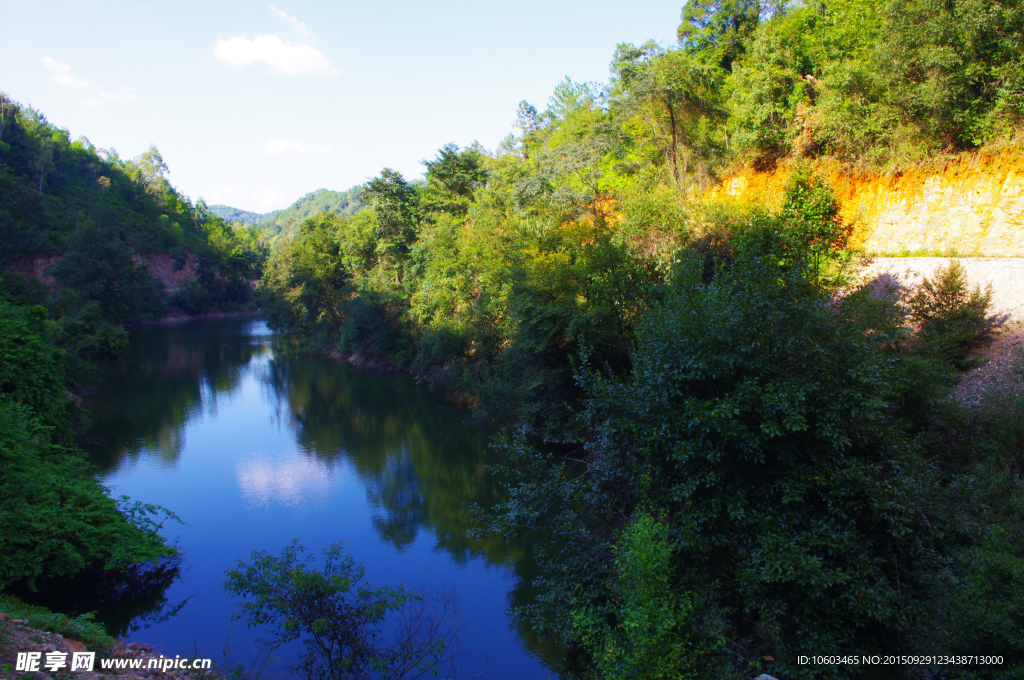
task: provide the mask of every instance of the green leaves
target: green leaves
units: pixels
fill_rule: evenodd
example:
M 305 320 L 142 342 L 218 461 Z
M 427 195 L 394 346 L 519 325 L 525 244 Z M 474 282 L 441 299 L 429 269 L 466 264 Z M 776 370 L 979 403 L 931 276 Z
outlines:
M 681 23 L 677 32 L 680 44 L 706 62 L 715 64 L 729 70 L 735 60 L 743 55 L 746 42 L 759 24 L 762 5 L 758 0 L 688 0 L 681 13 Z
M 932 158 L 938 152 L 975 148 L 999 139 L 1009 140 L 1022 120 L 1021 83 L 1024 79 L 1021 55 L 1024 15 L 1017 1 L 971 0 L 952 2 L 913 0 L 882 3 L 871 0 L 843 0 L 814 6 L 780 7 L 753 31 L 756 19 L 744 14 L 742 3 L 707 3 L 694 1 L 685 8 L 681 34 L 700 55 L 743 54 L 732 62 L 732 77 L 727 87 L 736 141 L 767 165 L 786 155 L 814 157 L 827 154 L 849 163 L 876 165 L 902 165 Z M 702 37 L 708 33 L 722 36 L 720 45 Z
M 910 320 L 919 327 L 917 338 L 926 353 L 934 353 L 961 370 L 972 367 L 975 363 L 967 357 L 970 351 L 992 341 L 995 330 L 1005 322 L 1005 317 L 988 316 L 993 291 L 990 284 L 983 293 L 977 284 L 972 290 L 967 283 L 965 268 L 954 259 L 948 265 L 937 270 L 932 278 L 925 278 L 916 292 L 909 300 Z
M 674 547 L 669 539 L 666 523 L 653 517 L 645 511 L 640 511 L 622 532 L 614 551 L 615 556 L 614 579 L 610 585 L 609 604 L 604 608 L 584 607 L 573 612 L 574 626 L 594 659 L 599 677 L 609 680 L 629 679 L 666 680 L 706 677 L 713 670 L 707 664 L 725 641 L 713 631 L 701 630 L 700 614 L 695 610 L 694 597 L 676 588 L 672 562 Z
M 342 306 L 350 293 L 352 274 L 344 259 L 339 236 L 340 218 L 327 213 L 319 213 L 304 221 L 296 234 L 278 247 L 266 268 L 262 289 L 263 305 L 268 323 L 277 328 L 301 329 L 311 334 L 330 337 L 337 333 L 344 320 Z
M 629 129 L 637 138 L 634 143 L 643 141 L 654 145 L 666 163 L 677 189 L 685 189 L 692 179 L 702 180 L 708 173 L 710 164 L 719 158 L 725 141 L 717 125 L 725 121 L 725 112 L 720 105 L 720 86 L 723 73 L 717 66 L 703 63 L 682 50 L 664 50 L 650 42 L 638 48 L 628 44 L 618 45 L 612 69 L 616 77 L 614 109 L 620 116 L 630 119 Z
M 434 161 L 424 161 L 428 186 L 425 201 L 429 210 L 444 211 L 455 214 L 465 214 L 468 209 L 467 203 L 473 200 L 475 191 L 483 186 L 487 177 L 487 172 L 484 166 L 484 156 L 479 148 L 471 147 L 460 152 L 458 146 L 453 143 L 443 146 Z
M 0 526 L 0 588 L 18 587 L 33 589 L 41 578 L 72 577 L 85 572 L 87 576 L 103 581 L 101 570 L 112 570 L 118 578 L 128 578 L 135 570 L 176 554 L 157 533 L 161 523 L 152 520 L 165 512 L 156 506 L 127 506 L 118 504 L 96 480 L 84 456 L 72 445 L 61 353 L 41 337 L 47 325 L 45 310 L 39 307 L 24 309 L 0 302 L 0 470 Z
M 789 242 L 755 235 L 753 244 L 742 245 L 708 277 L 703 258 L 683 259 L 664 298 L 638 325 L 630 378 L 608 377 L 593 369 L 578 375 L 589 398 L 584 416 L 592 431 L 585 452 L 586 468 L 567 475 L 567 463 L 533 452 L 521 442 L 511 442 L 510 499 L 492 528 L 503 531 L 542 531 L 566 542 L 539 550 L 546 577 L 541 601 L 556 618 L 555 631 L 590 651 L 597 677 L 657 677 L 663 660 L 666 675 L 692 673 L 702 653 L 717 668 L 758 663 L 761 653 L 775 657 L 778 672 L 814 676 L 787 660 L 816 648 L 902 649 L 927 620 L 926 607 L 942 569 L 943 514 L 935 505 L 934 476 L 917 447 L 906 440 L 887 418 L 888 366 L 874 344 L 830 307 L 828 293 L 815 285 L 803 260 L 790 260 Z M 717 655 L 708 623 L 719 617 L 733 646 L 765 651 L 731 660 Z M 811 196 L 796 196 L 792 209 L 810 218 L 832 214 Z
M 405 181 L 401 174 L 389 168 L 384 168 L 379 177 L 373 179 L 366 184 L 360 199 L 372 205 L 377 219 L 377 252 L 387 265 L 395 270 L 396 283 L 400 283 L 402 276 L 402 265 L 411 245 L 416 239 L 419 216 L 418 203 L 418 195 L 416 189 Z

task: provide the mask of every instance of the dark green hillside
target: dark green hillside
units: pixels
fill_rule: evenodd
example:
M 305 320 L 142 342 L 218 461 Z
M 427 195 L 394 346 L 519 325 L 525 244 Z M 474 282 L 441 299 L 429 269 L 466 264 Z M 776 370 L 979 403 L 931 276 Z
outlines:
M 0 527 L 0 589 L 34 599 L 38 589 L 52 593 L 66 587 L 98 592 L 127 594 L 174 567 L 175 553 L 156 533 L 160 509 L 111 499 L 74 443 L 83 420 L 69 390 L 88 387 L 97 379 L 96 361 L 117 356 L 128 346 L 123 324 L 165 315 L 245 308 L 253 304 L 249 281 L 260 276 L 264 251 L 252 232 L 232 226 L 176 190 L 166 179 L 167 167 L 155 147 L 128 161 L 114 151 L 95 148 L 84 136 L 72 142 L 69 132 L 50 123 L 40 111 L 15 103 L 0 92 Z
M 169 314 L 192 314 L 206 311 L 240 309 L 252 304 L 251 280 L 260 276 L 264 252 L 255 232 L 233 226 L 212 214 L 200 200 L 196 205 L 167 182 L 167 167 L 155 146 L 133 159 L 123 159 L 113 150 L 98 149 L 84 137 L 72 141 L 69 132 L 49 122 L 41 112 L 0 96 L 0 299 L 19 305 L 43 305 L 60 328 L 49 338 L 64 348 L 66 369 L 72 384 L 89 380 L 91 362 L 118 354 L 126 345 L 120 325 Z

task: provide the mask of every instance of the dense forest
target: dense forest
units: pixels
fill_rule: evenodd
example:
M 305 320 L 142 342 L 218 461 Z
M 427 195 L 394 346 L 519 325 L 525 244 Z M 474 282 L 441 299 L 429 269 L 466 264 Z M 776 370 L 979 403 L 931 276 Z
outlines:
M 969 406 L 948 395 L 998 328 L 986 291 L 970 288 L 955 263 L 915 290 L 885 278 L 857 283 L 857 254 L 831 188 L 811 171 L 814 159 L 834 158 L 853 170 L 889 172 L 964 151 L 1019 143 L 1024 113 L 1024 7 L 1016 0 L 830 0 L 804 3 L 692 0 L 683 9 L 678 46 L 621 44 L 614 53 L 608 84 L 562 82 L 542 111 L 524 100 L 515 115 L 518 131 L 494 150 L 448 143 L 426 162 L 423 182 L 389 170 L 339 197 L 323 189 L 259 225 L 270 232 L 231 224 L 170 188 L 156 148 L 130 161 L 69 138 L 37 112 L 4 100 L 0 136 L 0 264 L 32 254 L 56 255 L 50 288 L 4 275 L 4 351 L 28 370 L 3 369 L 0 429 L 5 469 L 59 471 L 73 448 L 73 408 L 62 386 L 87 379 L 89 362 L 124 347 L 119 323 L 155 316 L 175 307 L 190 312 L 250 303 L 248 279 L 260 277 L 259 303 L 271 327 L 299 332 L 310 347 L 415 373 L 433 388 L 511 426 L 500 445 L 511 462 L 495 472 L 509 495 L 496 513 L 477 515 L 480 535 L 538 538 L 536 600 L 514 609 L 540 636 L 569 650 L 558 673 L 568 678 L 751 678 L 764 671 L 780 678 L 875 677 L 876 670 L 848 664 L 800 664 L 800 655 L 998 655 L 1001 665 L 903 665 L 891 677 L 1024 678 L 1024 401 L 1013 389 L 994 390 Z M 101 554 L 90 542 L 62 547 L 62 562 L 3 534 L 0 585 L 7 587 L 100 564 L 135 564 L 162 554 L 144 519 L 110 502 L 85 475 L 66 479 L 91 489 L 62 499 L 103 506 L 98 532 L 127 532 L 130 556 Z M 702 201 L 701 192 L 737 166 L 792 167 L 781 206 L 773 210 Z M 153 251 L 200 263 L 197 282 L 169 297 L 133 257 Z M 25 522 L 36 501 L 22 481 L 4 475 L 3 522 Z
M 848 248 L 852 225 L 841 221 L 834 192 L 811 171 L 815 159 L 834 159 L 854 171 L 891 172 L 965 151 L 1019 143 L 1024 103 L 1024 7 L 1013 1 L 757 3 L 692 1 L 683 8 L 678 47 L 619 45 L 607 85 L 563 81 L 542 110 L 522 101 L 515 120 L 519 131 L 494 151 L 448 144 L 425 164 L 425 182 L 413 182 L 387 167 L 365 185 L 360 199 L 372 208 L 347 217 L 315 214 L 273 248 L 260 291 L 269 324 L 302 332 L 315 347 L 414 372 L 436 389 L 521 429 L 499 443 L 513 462 L 498 471 L 510 496 L 499 513 L 479 516 L 480 531 L 535 541 L 543 573 L 535 602 L 514 609 L 538 634 L 571 650 L 560 672 L 566 677 L 623 678 L 737 677 L 873 677 L 874 669 L 842 664 L 799 664 L 799 656 L 858 654 L 1001 654 L 1001 667 L 903 666 L 899 677 L 1024 677 L 1024 488 L 1024 406 L 1018 392 L 996 390 L 969 407 L 947 395 L 998 326 L 985 291 L 970 288 L 955 263 L 915 290 L 886 279 L 856 283 L 860 255 Z M 702 191 L 739 165 L 778 166 L 792 168 L 780 208 L 769 210 L 701 200 Z

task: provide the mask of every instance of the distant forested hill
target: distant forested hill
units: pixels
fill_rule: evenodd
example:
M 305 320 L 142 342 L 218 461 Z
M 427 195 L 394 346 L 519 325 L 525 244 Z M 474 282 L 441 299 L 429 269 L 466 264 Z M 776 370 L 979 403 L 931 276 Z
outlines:
M 358 185 L 341 192 L 322 189 L 309 193 L 284 210 L 269 214 L 262 225 L 269 228 L 274 233 L 289 232 L 306 218 L 318 212 L 325 212 L 344 217 L 352 215 L 364 207 L 360 199 L 363 189 L 363 185 Z
M 222 205 L 209 206 L 209 211 L 226 221 L 263 227 L 272 235 L 289 232 L 306 218 L 318 212 L 325 212 L 343 217 L 351 216 L 366 206 L 359 200 L 364 186 L 358 185 L 344 191 L 334 191 L 326 189 L 319 189 L 304 196 L 285 209 L 261 214 Z
M 212 214 L 230 223 L 241 223 L 247 225 L 255 225 L 260 223 L 273 213 L 257 213 L 236 208 L 224 205 L 212 205 L 207 207 Z

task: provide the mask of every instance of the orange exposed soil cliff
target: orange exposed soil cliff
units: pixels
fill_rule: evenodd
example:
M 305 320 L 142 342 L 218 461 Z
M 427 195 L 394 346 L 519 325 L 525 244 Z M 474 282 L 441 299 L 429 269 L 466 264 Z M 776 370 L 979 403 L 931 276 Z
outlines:
M 855 244 L 874 254 L 948 254 L 1004 257 L 1024 257 L 1024 149 L 1013 147 L 999 152 L 979 152 L 962 155 L 951 161 L 907 169 L 891 175 L 852 173 L 835 162 L 821 161 L 814 166 L 815 173 L 828 179 L 841 203 L 842 216 L 855 224 Z M 705 194 L 704 199 L 732 200 L 745 204 L 778 205 L 792 166 L 782 165 L 772 171 L 760 172 L 748 168 L 725 178 L 722 183 Z
M 174 259 L 168 254 L 148 254 L 135 256 L 136 261 L 143 261 L 152 275 L 162 282 L 168 292 L 172 292 L 186 284 L 198 280 L 197 272 L 198 258 L 190 252 L 182 269 L 174 270 Z

